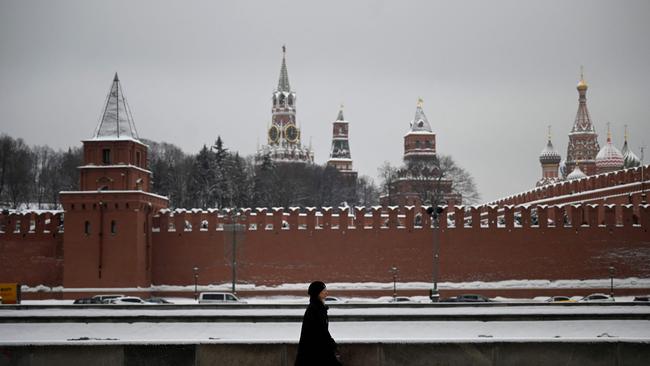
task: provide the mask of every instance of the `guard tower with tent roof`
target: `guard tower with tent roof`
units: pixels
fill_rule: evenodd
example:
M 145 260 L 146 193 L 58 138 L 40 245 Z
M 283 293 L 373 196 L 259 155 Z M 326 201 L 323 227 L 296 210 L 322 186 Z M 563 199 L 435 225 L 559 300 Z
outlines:
M 106 100 L 102 115 L 91 139 L 83 140 L 83 165 L 79 167 L 80 177 L 79 191 L 60 192 L 60 200 L 63 206 L 66 231 L 63 244 L 65 264 L 62 283 L 66 289 L 74 288 L 149 287 L 151 283 L 151 222 L 153 214 L 159 210 L 168 207 L 168 198 L 148 192 L 152 173 L 146 167 L 148 146 L 140 141 L 128 104 L 116 73 Z

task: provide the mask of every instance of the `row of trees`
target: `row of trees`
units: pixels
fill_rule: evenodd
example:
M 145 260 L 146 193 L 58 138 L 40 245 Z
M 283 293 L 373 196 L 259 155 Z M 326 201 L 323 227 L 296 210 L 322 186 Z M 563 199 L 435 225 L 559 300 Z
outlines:
M 56 151 L 47 146 L 39 146 L 31 147 L 25 144 L 22 139 L 16 139 L 3 134 L 0 138 L 0 207 L 19 208 L 28 205 L 32 208 L 43 209 L 53 209 L 58 208 L 58 196 L 60 191 L 76 190 L 78 186 L 78 168 L 82 163 L 82 150 L 78 148 L 71 148 L 66 151 Z
M 187 154 L 173 144 L 142 139 L 149 147 L 149 168 L 153 174 L 151 192 L 169 197 L 171 208 L 279 207 L 289 207 L 293 206 L 312 207 L 348 205 L 372 206 L 378 204 L 380 195 L 390 195 L 397 169 L 386 163 L 379 169 L 381 181 L 380 188 L 376 186 L 371 178 L 363 176 L 355 180 L 342 175 L 334 168 L 326 166 L 288 163 L 276 164 L 267 156 L 256 163 L 252 156 L 243 157 L 228 150 L 218 137 L 212 146 L 205 146 L 196 154 Z M 7 208 L 55 209 L 59 207 L 58 195 L 60 191 L 78 190 L 79 179 L 78 166 L 82 165 L 82 149 L 77 147 L 62 151 L 56 151 L 47 146 L 29 147 L 21 140 L 3 134 L 0 138 L 0 206 Z M 453 191 L 462 194 L 465 203 L 475 203 L 479 198 L 471 176 L 464 170 L 456 165 L 450 157 L 444 156 L 439 159 L 444 176 L 453 179 Z
M 169 197 L 171 207 L 215 208 L 242 207 L 337 206 L 346 203 L 350 205 L 372 205 L 378 202 L 379 192 L 370 178 L 362 177 L 354 181 L 341 175 L 335 168 L 315 165 L 287 163 L 277 165 L 266 155 L 257 164 L 252 157 L 243 157 L 226 149 L 220 137 L 209 147 L 204 145 L 197 155 L 186 155 L 177 147 L 171 144 L 145 141 L 150 147 L 149 155 L 150 167 L 153 173 L 153 192 Z

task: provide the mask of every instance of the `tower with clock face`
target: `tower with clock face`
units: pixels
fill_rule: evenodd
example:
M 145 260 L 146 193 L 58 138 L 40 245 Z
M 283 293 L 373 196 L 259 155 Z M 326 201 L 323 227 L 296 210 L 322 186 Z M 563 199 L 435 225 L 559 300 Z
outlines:
M 283 56 L 278 85 L 272 96 L 272 111 L 271 122 L 267 129 L 267 144 L 258 150 L 256 157 L 256 161 L 260 162 L 266 154 L 276 163 L 286 162 L 309 163 L 313 163 L 313 151 L 308 147 L 301 145 L 301 132 L 296 119 L 296 93 L 291 90 L 288 75 L 286 63 L 286 47 L 283 46 Z

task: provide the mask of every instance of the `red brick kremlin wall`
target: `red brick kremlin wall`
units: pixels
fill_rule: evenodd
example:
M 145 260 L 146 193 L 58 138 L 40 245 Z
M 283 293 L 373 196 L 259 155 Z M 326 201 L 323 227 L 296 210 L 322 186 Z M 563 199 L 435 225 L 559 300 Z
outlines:
M 650 206 L 614 205 L 566 205 L 560 206 L 535 206 L 467 208 L 457 207 L 448 209 L 448 220 L 441 220 L 440 237 L 440 281 L 494 281 L 516 279 L 585 279 L 608 278 L 608 266 L 615 266 L 617 278 L 650 276 Z M 426 215 L 422 215 L 423 228 L 414 224 L 419 220 L 415 208 L 392 208 L 385 214 L 377 207 L 366 214 L 362 211 L 334 213 L 330 210 L 301 212 L 278 210 L 272 213 L 246 211 L 241 220 L 248 230 L 238 234 L 238 278 L 240 282 L 260 284 L 303 283 L 317 278 L 330 282 L 388 282 L 392 279 L 387 270 L 394 265 L 400 269 L 400 281 L 431 281 L 434 234 Z M 151 280 L 153 284 L 188 285 L 193 283 L 192 267 L 200 267 L 200 284 L 230 282 L 231 276 L 230 260 L 232 233 L 222 231 L 230 219 L 214 212 L 166 212 L 153 219 Z M 63 234 L 57 231 L 60 215 L 17 215 L 0 216 L 0 278 L 4 282 L 18 282 L 32 286 L 41 285 L 53 286 L 62 284 L 63 256 L 61 252 Z M 454 217 L 464 217 L 463 225 L 455 223 Z M 130 279 L 129 268 L 124 266 L 124 277 Z M 340 216 L 348 218 L 340 224 Z M 536 218 L 540 225 L 533 225 Z
M 0 214 L 0 282 L 9 283 L 19 283 L 33 285 L 58 286 L 62 285 L 63 265 L 63 234 L 60 230 L 61 218 L 61 213 L 53 214 L 49 212 L 37 215 L 33 213 L 5 215 Z
M 489 203 L 501 206 L 506 205 L 519 205 L 529 203 L 552 204 L 580 203 L 639 204 L 642 200 L 642 191 L 647 194 L 650 184 L 650 164 L 640 167 L 632 168 L 590 176 L 580 179 L 560 182 L 539 187 L 491 202 Z
M 501 217 L 496 207 L 487 209 L 490 220 L 479 220 L 480 208 L 470 208 L 467 215 L 475 219 L 456 226 L 452 217 L 464 217 L 464 208 L 453 208 L 454 215 L 449 214 L 451 227 L 443 219 L 440 231 L 440 281 L 495 281 L 517 279 L 586 279 L 607 278 L 609 265 L 616 267 L 617 277 L 650 277 L 650 206 L 643 205 L 636 216 L 632 205 L 599 207 L 589 206 L 540 207 L 535 209 L 527 207 L 506 208 Z M 432 276 L 433 233 L 431 228 L 414 227 L 415 209 L 395 209 L 383 215 L 380 209 L 374 209 L 365 217 L 361 211 L 351 215 L 342 213 L 348 222 L 340 225 L 338 215 L 332 215 L 331 211 L 301 213 L 297 211 L 247 214 L 242 221 L 250 230 L 238 234 L 238 280 L 258 284 L 304 283 L 316 279 L 332 282 L 390 282 L 391 276 L 387 271 L 394 265 L 400 268 L 400 281 L 430 281 Z M 221 283 L 230 281 L 231 272 L 232 232 L 224 232 L 220 226 L 230 220 L 214 213 L 176 212 L 172 217 L 168 212 L 154 220 L 154 227 L 159 227 L 153 236 L 154 246 L 152 278 L 156 284 L 189 284 L 193 280 L 192 267 L 200 267 L 200 283 Z M 532 225 L 531 215 L 542 218 L 542 225 Z

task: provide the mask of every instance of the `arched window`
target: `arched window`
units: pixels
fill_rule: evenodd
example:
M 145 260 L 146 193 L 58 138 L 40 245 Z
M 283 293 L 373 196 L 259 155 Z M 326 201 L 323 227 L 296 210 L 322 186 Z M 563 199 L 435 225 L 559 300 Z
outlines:
M 425 143 L 426 148 L 431 148 L 432 146 L 431 142 L 430 140 L 426 140 Z
M 415 143 L 416 147 L 416 148 L 420 148 L 420 141 L 418 140 L 416 140 L 416 145 Z
M 288 98 L 288 105 L 291 106 L 293 105 L 293 95 L 290 94 Z
M 115 220 L 112 220 L 111 223 L 111 228 L 110 226 L 111 232 L 111 234 L 116 234 L 117 230 L 117 225 Z
M 279 102 L 281 106 L 282 105 L 283 106 L 285 102 L 285 98 L 284 94 L 281 94 L 279 98 Z
M 85 221 L 84 226 L 84 232 L 86 235 L 90 235 L 91 227 L 91 225 L 89 221 Z

